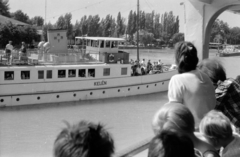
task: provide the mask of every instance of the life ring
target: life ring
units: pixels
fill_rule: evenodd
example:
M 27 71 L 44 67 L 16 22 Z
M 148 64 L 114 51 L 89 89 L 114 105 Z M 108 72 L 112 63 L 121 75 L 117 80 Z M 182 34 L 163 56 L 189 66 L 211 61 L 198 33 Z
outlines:
M 114 55 L 112 54 L 111 54 L 107 57 L 109 57 L 109 62 L 111 62 L 111 63 L 115 61 L 114 59 Z

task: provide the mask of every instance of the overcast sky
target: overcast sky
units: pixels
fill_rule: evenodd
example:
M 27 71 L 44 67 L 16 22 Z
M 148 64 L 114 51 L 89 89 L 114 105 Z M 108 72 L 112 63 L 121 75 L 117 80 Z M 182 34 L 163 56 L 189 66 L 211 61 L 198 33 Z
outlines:
M 127 18 L 130 10 L 137 10 L 137 0 L 14 0 L 9 0 L 10 12 L 14 12 L 19 9 L 26 13 L 30 18 L 36 16 L 42 16 L 45 20 L 45 1 L 46 1 L 46 16 L 47 22 L 55 23 L 59 16 L 69 12 L 73 13 L 72 14 L 72 23 L 75 24 L 76 20 L 80 20 L 82 16 L 87 15 L 94 15 L 99 14 L 100 17 L 104 17 L 108 14 L 114 15 L 112 16 L 116 18 L 119 11 L 121 13 L 123 17 Z M 183 32 L 183 15 L 184 11 L 182 5 L 181 7 L 180 3 L 185 0 L 140 0 L 140 10 L 144 10 L 146 12 L 151 12 L 153 9 L 157 13 L 161 14 L 165 12 L 173 11 L 173 13 L 176 17 L 178 14 L 180 21 L 180 31 Z M 218 18 L 228 23 L 230 27 L 239 26 L 240 28 L 240 15 L 232 14 L 234 13 L 225 12 Z

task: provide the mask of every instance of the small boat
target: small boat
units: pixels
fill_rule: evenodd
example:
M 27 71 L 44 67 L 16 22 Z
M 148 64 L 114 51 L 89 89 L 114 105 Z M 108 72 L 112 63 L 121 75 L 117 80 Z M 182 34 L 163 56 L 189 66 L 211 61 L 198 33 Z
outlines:
M 240 50 L 238 46 L 230 45 L 226 45 L 222 52 L 219 53 L 219 56 L 222 57 L 236 56 L 240 56 Z
M 131 70 L 132 66 L 129 62 L 129 54 L 118 49 L 118 43 L 125 39 L 106 37 L 76 37 L 76 44 L 73 50 L 67 50 L 66 30 L 48 30 L 48 37 L 49 41 L 46 45 L 44 51 L 30 54 L 26 57 L 19 57 L 13 56 L 11 65 L 5 63 L 2 55 L 1 59 L 0 74 L 0 107 L 9 106 L 28 105 L 76 101 L 121 97 L 159 92 L 167 90 L 169 81 L 172 76 L 176 74 L 176 70 L 162 72 L 157 74 L 136 76 L 131 76 Z M 83 44 L 81 47 L 79 43 Z

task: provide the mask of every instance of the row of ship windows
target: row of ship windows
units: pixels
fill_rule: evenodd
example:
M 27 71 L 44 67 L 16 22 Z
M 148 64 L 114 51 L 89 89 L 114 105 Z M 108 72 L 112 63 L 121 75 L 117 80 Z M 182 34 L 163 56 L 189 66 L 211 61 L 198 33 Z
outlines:
M 64 69 L 60 69 L 59 71 L 58 69 L 58 78 L 66 78 L 67 76 L 67 71 L 68 73 L 68 78 L 75 78 L 77 70 L 75 69 L 67 69 L 69 70 Z M 88 77 L 95 77 L 95 69 L 78 69 L 78 77 L 87 77 L 86 75 L 87 73 Z M 6 71 L 5 70 L 4 75 L 5 80 L 14 80 L 14 71 Z M 30 79 L 30 71 L 21 71 L 21 72 L 20 76 L 22 80 Z M 103 71 L 103 76 L 110 76 L 110 68 L 104 68 Z M 44 79 L 44 70 L 39 70 L 38 73 L 38 79 Z M 46 73 L 46 79 L 52 79 L 52 70 L 47 70 Z M 127 68 L 121 68 L 121 75 L 127 75 Z M 87 71 L 88 73 L 85 72 Z

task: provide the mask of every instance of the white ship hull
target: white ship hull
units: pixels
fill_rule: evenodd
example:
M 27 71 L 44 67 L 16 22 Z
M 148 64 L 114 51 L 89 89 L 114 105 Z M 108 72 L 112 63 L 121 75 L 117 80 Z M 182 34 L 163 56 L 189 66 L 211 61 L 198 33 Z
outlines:
M 147 75 L 132 77 L 115 78 L 103 79 L 96 79 L 76 81 L 64 81 L 44 83 L 19 83 L 15 84 L 1 85 L 0 87 L 2 92 L 4 88 L 9 89 L 9 93 L 5 90 L 5 95 L 1 94 L 0 99 L 0 107 L 9 106 L 29 105 L 38 104 L 45 104 L 63 102 L 77 101 L 97 99 L 101 99 L 119 97 L 123 97 L 137 95 L 154 93 L 158 92 L 167 91 L 169 81 L 172 75 L 176 74 L 176 71 L 170 71 L 168 72 L 151 75 Z

